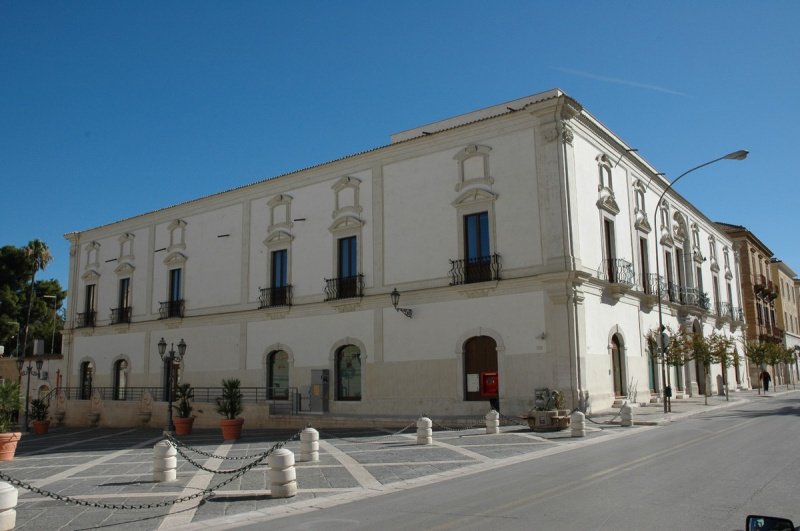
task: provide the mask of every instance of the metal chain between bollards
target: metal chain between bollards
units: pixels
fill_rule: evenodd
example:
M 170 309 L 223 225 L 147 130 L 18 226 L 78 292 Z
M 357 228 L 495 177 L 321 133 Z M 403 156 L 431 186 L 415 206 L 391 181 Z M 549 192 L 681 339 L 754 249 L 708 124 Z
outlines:
M 176 504 L 210 496 L 217 490 L 229 484 L 263 462 L 276 450 L 283 447 L 289 442 L 299 437 L 300 431 L 285 441 L 276 443 L 253 462 L 238 470 L 235 474 L 215 485 L 193 494 L 175 499 L 156 503 L 140 504 L 135 505 L 129 504 L 111 504 L 99 502 L 92 502 L 60 494 L 36 487 L 8 475 L 0 471 L 0 479 L 34 493 L 60 501 L 86 507 L 115 510 L 139 510 L 169 507 Z M 210 471 L 216 474 L 226 471 Z M 130 496 L 135 497 L 134 492 Z
M 458 432 L 472 430 L 481 428 L 485 428 L 485 420 L 483 417 L 479 417 L 479 420 L 475 424 L 468 426 L 460 426 L 456 428 L 449 427 L 439 423 L 432 420 L 433 426 L 444 431 L 451 432 Z
M 222 456 L 203 451 L 199 449 L 190 446 L 177 439 L 173 436 L 165 432 L 164 436 L 172 445 L 176 450 L 180 447 L 185 448 L 192 452 L 206 457 L 224 460 L 248 460 L 256 458 L 264 454 L 257 454 L 242 456 Z

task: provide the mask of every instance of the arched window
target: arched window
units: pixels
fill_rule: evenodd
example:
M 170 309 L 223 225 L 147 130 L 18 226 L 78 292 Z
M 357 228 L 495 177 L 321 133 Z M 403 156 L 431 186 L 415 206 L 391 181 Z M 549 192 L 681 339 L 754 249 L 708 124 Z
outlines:
M 124 359 L 120 359 L 114 363 L 113 386 L 113 400 L 126 400 L 127 378 L 128 361 Z
M 280 350 L 269 353 L 267 364 L 267 394 L 269 399 L 287 400 L 289 397 L 289 359 L 287 352 Z
M 80 368 L 80 398 L 83 400 L 90 400 L 92 393 L 92 387 L 93 365 L 91 361 L 86 361 L 81 363 Z
M 361 374 L 362 370 L 361 355 L 359 348 L 353 345 L 348 345 L 341 348 L 337 351 L 335 360 L 336 380 L 336 396 L 337 400 L 348 401 L 357 401 L 361 400 Z

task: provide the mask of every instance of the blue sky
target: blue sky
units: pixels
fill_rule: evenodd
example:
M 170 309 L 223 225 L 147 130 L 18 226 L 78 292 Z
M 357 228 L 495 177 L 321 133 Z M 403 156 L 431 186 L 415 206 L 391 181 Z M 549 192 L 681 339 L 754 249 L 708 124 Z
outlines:
M 800 127 L 800 31 L 800 1 L 615 2 L 375 2 L 136 1 L 26 2 L 0 1 L 0 181 L 3 185 L 0 244 L 22 245 L 37 237 L 50 245 L 55 258 L 44 274 L 67 285 L 68 247 L 64 233 L 83 230 L 389 143 L 390 133 L 556 87 L 563 89 L 661 171 L 674 178 L 688 168 L 738 149 L 748 149 L 752 155 L 743 162 L 722 161 L 687 177 L 675 187 L 712 219 L 746 226 L 799 274 L 800 266 L 796 212 L 800 191 L 796 156 Z

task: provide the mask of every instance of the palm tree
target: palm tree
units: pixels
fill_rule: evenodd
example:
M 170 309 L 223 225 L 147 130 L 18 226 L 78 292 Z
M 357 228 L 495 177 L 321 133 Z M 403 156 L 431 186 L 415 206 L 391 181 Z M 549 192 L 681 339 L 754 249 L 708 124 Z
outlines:
M 52 260 L 52 256 L 47 245 L 40 240 L 36 239 L 30 241 L 24 249 L 26 258 L 31 269 L 31 278 L 29 295 L 28 299 L 27 314 L 25 323 L 23 344 L 21 356 L 25 358 L 29 331 L 30 319 L 34 293 L 35 281 L 35 276 L 37 271 L 45 268 L 48 263 Z

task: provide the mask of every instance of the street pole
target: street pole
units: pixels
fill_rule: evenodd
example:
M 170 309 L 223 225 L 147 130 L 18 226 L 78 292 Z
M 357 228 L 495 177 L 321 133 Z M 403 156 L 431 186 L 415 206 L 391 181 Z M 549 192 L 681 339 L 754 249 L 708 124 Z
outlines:
M 667 381 L 668 375 L 666 369 L 666 345 L 663 337 L 665 328 L 663 324 L 662 299 L 662 285 L 660 273 L 660 259 L 658 251 L 658 245 L 659 237 L 657 229 L 658 225 L 658 215 L 662 200 L 666 194 L 681 178 L 694 171 L 719 161 L 724 160 L 744 160 L 747 156 L 749 151 L 743 150 L 739 150 L 689 169 L 670 182 L 658 198 L 653 219 L 653 227 L 656 231 L 655 244 L 656 277 L 657 287 L 657 297 L 659 328 L 659 337 L 661 341 L 662 375 L 662 396 L 664 403 L 664 414 L 671 410 L 671 405 L 667 392 L 672 390 Z M 667 228 L 669 231 L 669 220 L 667 220 L 668 225 Z
M 174 343 L 172 343 L 168 352 L 166 350 L 166 342 L 162 336 L 158 344 L 158 349 L 160 357 L 165 363 L 167 374 L 166 382 L 167 384 L 167 399 L 168 405 L 166 433 L 172 434 L 175 430 L 172 411 L 173 393 L 173 378 L 174 362 L 180 364 L 185 354 L 187 346 L 183 339 L 179 342 L 177 354 L 174 347 Z

